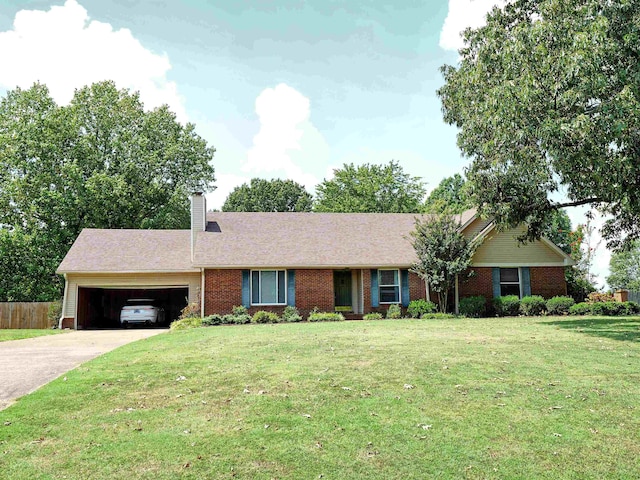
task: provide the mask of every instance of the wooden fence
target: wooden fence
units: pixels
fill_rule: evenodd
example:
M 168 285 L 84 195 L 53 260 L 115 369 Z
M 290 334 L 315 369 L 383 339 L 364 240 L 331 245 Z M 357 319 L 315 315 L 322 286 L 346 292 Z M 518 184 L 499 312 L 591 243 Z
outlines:
M 52 302 L 13 302 L 9 303 L 0 303 L 0 329 L 46 329 L 51 327 L 47 318 L 48 309 Z
M 638 291 L 628 291 L 628 299 L 629 301 L 633 301 L 639 303 L 640 303 L 640 292 Z

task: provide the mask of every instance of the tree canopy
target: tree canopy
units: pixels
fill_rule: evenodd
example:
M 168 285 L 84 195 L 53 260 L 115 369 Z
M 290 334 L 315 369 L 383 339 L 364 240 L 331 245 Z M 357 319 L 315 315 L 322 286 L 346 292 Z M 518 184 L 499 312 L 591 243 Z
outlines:
M 424 208 L 426 213 L 441 213 L 446 212 L 455 214 L 460 213 L 473 207 L 473 203 L 468 192 L 468 183 L 461 175 L 456 173 L 453 176 L 444 178 L 426 199 Z
M 410 269 L 423 279 L 427 281 L 430 289 L 437 293 L 439 305 L 442 312 L 446 312 L 447 308 L 449 292 L 454 287 L 456 278 L 467 271 L 474 253 L 479 245 L 479 241 L 468 241 L 461 232 L 459 222 L 451 215 L 444 214 L 431 216 L 424 220 L 416 219 L 415 230 L 411 233 L 413 246 L 418 259 Z
M 254 178 L 249 182 L 237 187 L 230 193 L 222 207 L 222 211 L 229 212 L 301 212 L 312 211 L 313 199 L 303 186 L 291 180 L 273 179 L 269 180 Z
M 615 290 L 620 289 L 624 289 L 640 291 L 640 242 L 635 242 L 629 249 L 615 253 L 611 256 L 609 268 L 611 274 L 606 278 L 610 288 Z
M 82 228 L 189 228 L 189 197 L 190 192 L 212 190 L 215 179 L 211 162 L 214 151 L 195 131 L 194 124 L 181 125 L 166 105 L 146 112 L 137 93 L 116 89 L 114 82 L 101 82 L 77 90 L 69 106 L 60 106 L 55 103 L 45 85 L 37 84 L 26 90 L 16 88 L 0 100 L 0 260 L 0 300 L 51 300 L 60 296 L 62 281 L 54 271 Z
M 554 209 L 587 204 L 612 217 L 603 226 L 603 235 L 610 247 L 619 248 L 623 243 L 640 237 L 640 30 L 638 24 L 640 5 L 637 1 L 567 0 L 516 0 L 490 12 L 485 26 L 464 32 L 465 47 L 461 49 L 459 65 L 442 67 L 445 83 L 439 90 L 445 121 L 459 127 L 458 144 L 463 153 L 473 160 L 467 172 L 474 201 L 483 213 L 495 217 L 499 225 L 505 227 L 524 222 L 528 225 L 528 238 L 538 238 Z M 555 201 L 551 195 L 559 191 L 567 197 L 566 201 Z
M 424 184 L 419 177 L 412 177 L 404 171 L 397 161 L 393 160 L 386 165 L 368 164 L 357 166 L 353 164 L 344 164 L 342 168 L 334 170 L 334 177 L 329 180 L 325 180 L 316 187 L 316 199 L 313 210 L 320 212 L 384 213 L 416 213 L 421 211 L 423 200 L 426 192 Z
M 444 178 L 434 190 L 430 193 L 425 202 L 425 213 L 440 213 L 457 214 L 473 207 L 470 182 L 459 174 Z M 573 254 L 571 245 L 574 241 L 572 234 L 572 228 L 570 218 L 564 209 L 558 209 L 551 212 L 542 227 L 542 235 L 548 238 L 568 254 Z

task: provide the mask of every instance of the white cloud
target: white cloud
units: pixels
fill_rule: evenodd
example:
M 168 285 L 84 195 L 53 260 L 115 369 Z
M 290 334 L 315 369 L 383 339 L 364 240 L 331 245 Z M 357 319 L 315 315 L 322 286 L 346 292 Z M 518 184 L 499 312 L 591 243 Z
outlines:
M 49 11 L 31 10 L 20 10 L 14 18 L 13 29 L 0 33 L 0 86 L 9 89 L 19 86 L 26 89 L 37 80 L 47 85 L 53 98 L 60 104 L 67 104 L 72 97 L 75 89 L 98 81 L 114 80 L 119 88 L 128 88 L 139 92 L 145 107 L 150 109 L 166 103 L 183 123 L 187 118 L 182 99 L 179 94 L 175 83 L 167 80 L 166 75 L 172 66 L 166 54 L 156 54 L 145 48 L 128 29 L 114 30 L 110 24 L 91 20 L 86 9 L 74 0 L 67 0 L 63 6 L 52 6 Z
M 329 148 L 321 134 L 310 122 L 310 100 L 293 88 L 285 84 L 280 84 L 273 88 L 268 88 L 262 91 L 256 100 L 256 112 L 261 126 L 253 141 L 253 145 L 248 152 L 246 162 L 243 167 L 243 171 L 260 174 L 274 174 L 274 172 L 283 172 L 285 177 L 302 184 L 312 191 L 318 182 L 318 178 L 314 172 L 323 172 L 329 156 Z
M 216 189 L 213 193 L 206 194 L 207 208 L 209 210 L 215 209 L 220 210 L 228 196 L 235 188 L 245 183 L 249 183 L 251 179 L 250 178 L 233 174 L 223 174 L 217 174 Z
M 439 43 L 440 47 L 446 50 L 452 50 L 456 51 L 464 46 L 461 34 L 467 27 L 477 28 L 485 24 L 486 14 L 491 10 L 494 5 L 501 7 L 506 4 L 506 0 L 449 0 L 448 5 L 448 13 L 441 30 Z

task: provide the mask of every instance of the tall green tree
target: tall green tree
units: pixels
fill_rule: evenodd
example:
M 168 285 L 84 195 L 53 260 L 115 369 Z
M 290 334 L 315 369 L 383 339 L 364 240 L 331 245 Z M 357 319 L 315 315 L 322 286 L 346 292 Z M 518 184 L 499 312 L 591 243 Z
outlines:
M 446 212 L 455 214 L 460 213 L 473 207 L 473 203 L 468 192 L 468 182 L 461 175 L 456 173 L 453 176 L 444 178 L 438 185 L 429 195 L 425 201 L 424 209 L 426 213 L 441 213 Z
M 607 282 L 610 288 L 615 290 L 624 289 L 640 291 L 640 242 L 634 242 L 629 249 L 612 254 L 609 267 L 610 274 L 607 278 Z
M 412 265 L 411 270 L 428 283 L 430 290 L 437 293 L 440 310 L 446 313 L 448 305 L 449 292 L 454 288 L 456 279 L 470 274 L 468 269 L 473 255 L 480 244 L 479 240 L 467 240 L 460 230 L 460 225 L 453 215 L 442 214 L 431 216 L 424 220 L 417 219 L 415 223 L 415 230 L 411 232 L 413 246 L 418 260 Z
M 542 234 L 558 246 L 566 253 L 570 255 L 572 254 L 572 250 L 571 243 L 573 242 L 571 221 L 568 215 L 564 209 L 554 211 L 549 215 L 548 222 L 543 228 Z
M 316 199 L 313 210 L 320 212 L 386 213 L 416 213 L 421 211 L 423 200 L 426 192 L 425 186 L 420 177 L 413 177 L 404 172 L 398 161 L 393 160 L 386 165 L 368 164 L 357 166 L 353 164 L 346 164 L 340 169 L 334 170 L 334 177 L 329 180 L 325 180 L 316 187 Z
M 474 201 L 484 214 L 494 216 L 500 226 L 505 227 L 525 222 L 528 226 L 528 238 L 538 238 L 552 213 L 559 208 L 588 204 L 610 216 L 602 230 L 610 247 L 619 248 L 624 242 L 640 238 L 640 89 L 640 30 L 638 26 L 640 2 L 633 0 L 513 0 L 502 9 L 493 8 L 484 27 L 464 32 L 465 47 L 460 50 L 459 65 L 442 67 L 445 83 L 438 91 L 442 103 L 445 121 L 459 127 L 458 146 L 473 161 L 467 172 Z M 568 201 L 552 201 L 550 194 L 562 188 Z
M 194 124 L 181 125 L 166 105 L 146 112 L 137 93 L 116 89 L 114 82 L 101 82 L 77 90 L 69 106 L 59 106 L 52 99 L 45 85 L 37 84 L 26 90 L 16 88 L 0 100 L 0 260 L 0 300 L 52 300 L 61 294 L 62 281 L 54 272 L 82 228 L 189 228 L 189 192 L 212 190 L 215 179 L 211 161 L 215 150 L 196 134 Z
M 312 211 L 313 199 L 303 186 L 291 180 L 273 179 L 269 180 L 254 178 L 249 182 L 237 187 L 229 194 L 222 207 L 222 211 L 227 212 L 304 212 Z

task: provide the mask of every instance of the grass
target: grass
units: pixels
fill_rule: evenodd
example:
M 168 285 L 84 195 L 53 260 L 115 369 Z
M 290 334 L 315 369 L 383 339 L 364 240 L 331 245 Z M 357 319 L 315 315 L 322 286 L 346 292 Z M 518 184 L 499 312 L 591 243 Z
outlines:
M 41 336 L 48 335 L 63 333 L 64 331 L 60 330 L 46 329 L 0 329 L 0 342 L 30 338 Z
M 535 318 L 376 321 L 211 327 L 160 335 L 121 348 L 82 366 L 0 412 L 0 471 L 5 479 L 103 479 L 316 478 L 333 479 L 490 478 L 559 479 L 637 478 L 640 378 L 638 367 L 640 318 Z

